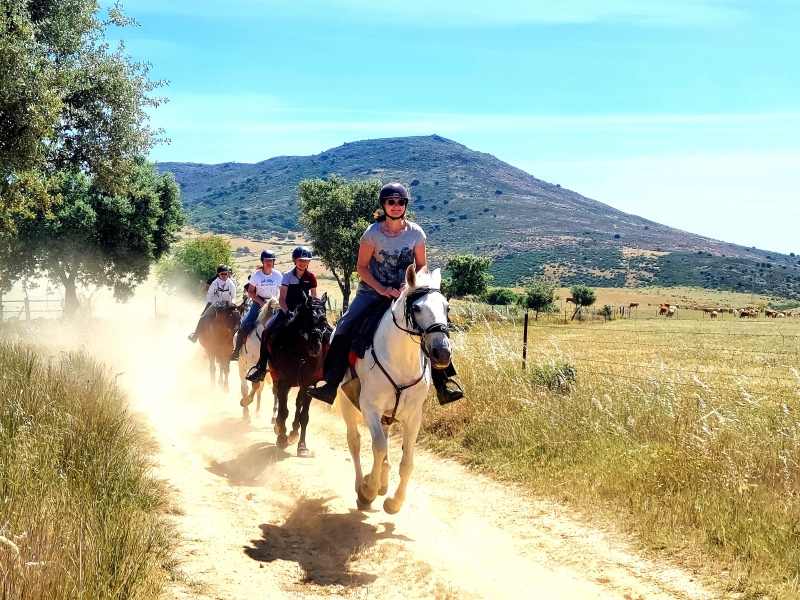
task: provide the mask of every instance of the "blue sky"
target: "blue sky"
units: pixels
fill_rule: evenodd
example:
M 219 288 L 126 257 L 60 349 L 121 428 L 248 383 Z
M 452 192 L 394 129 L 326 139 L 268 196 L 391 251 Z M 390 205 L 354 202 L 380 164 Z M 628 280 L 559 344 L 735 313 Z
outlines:
M 545 180 L 567 187 L 626 211 L 712 237 L 778 251 L 799 253 L 800 185 L 800 1 L 796 0 L 679 0 L 668 2 L 629 0 L 539 0 L 495 2 L 467 0 L 128 0 L 123 4 L 141 27 L 117 31 L 133 58 L 153 63 L 153 77 L 171 80 L 164 93 L 171 101 L 152 113 L 153 124 L 165 129 L 172 142 L 153 151 L 153 159 L 207 162 L 253 162 L 283 154 L 311 154 L 357 139 L 436 133 L 501 158 Z

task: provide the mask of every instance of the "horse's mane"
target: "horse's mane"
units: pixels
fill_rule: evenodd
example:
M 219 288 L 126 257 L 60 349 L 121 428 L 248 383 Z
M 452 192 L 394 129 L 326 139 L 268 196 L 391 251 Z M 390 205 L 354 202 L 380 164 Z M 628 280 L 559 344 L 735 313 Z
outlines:
M 261 308 L 258 315 L 257 323 L 261 325 L 265 325 L 274 314 L 277 309 L 280 305 L 278 299 L 274 297 L 269 298 Z

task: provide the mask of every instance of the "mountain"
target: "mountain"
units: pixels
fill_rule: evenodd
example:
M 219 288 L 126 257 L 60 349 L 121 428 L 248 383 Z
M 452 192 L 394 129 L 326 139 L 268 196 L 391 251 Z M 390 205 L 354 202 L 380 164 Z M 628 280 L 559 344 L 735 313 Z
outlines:
M 423 226 L 429 236 L 430 253 L 434 261 L 454 252 L 470 252 L 492 257 L 496 285 L 515 285 L 532 276 L 545 275 L 556 278 L 563 285 L 582 283 L 594 286 L 687 285 L 763 293 L 792 298 L 800 298 L 800 261 L 795 257 L 749 248 L 682 231 L 624 212 L 554 184 L 547 183 L 488 154 L 475 151 L 453 141 L 436 135 L 358 141 L 311 156 L 280 156 L 254 164 L 237 163 L 207 164 L 173 162 L 159 163 L 160 170 L 174 172 L 191 225 L 199 229 L 263 239 L 299 230 L 297 183 L 306 178 L 324 178 L 333 172 L 348 178 L 375 178 L 406 183 L 412 195 L 413 218 Z

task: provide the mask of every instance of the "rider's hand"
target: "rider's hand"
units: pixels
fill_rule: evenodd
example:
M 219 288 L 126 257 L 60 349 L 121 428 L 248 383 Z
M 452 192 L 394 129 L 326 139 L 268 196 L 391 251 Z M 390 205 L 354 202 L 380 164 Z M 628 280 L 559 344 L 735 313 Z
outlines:
M 394 288 L 386 286 L 384 286 L 380 292 L 382 296 L 383 295 L 392 298 L 398 298 L 400 294 L 400 291 Z

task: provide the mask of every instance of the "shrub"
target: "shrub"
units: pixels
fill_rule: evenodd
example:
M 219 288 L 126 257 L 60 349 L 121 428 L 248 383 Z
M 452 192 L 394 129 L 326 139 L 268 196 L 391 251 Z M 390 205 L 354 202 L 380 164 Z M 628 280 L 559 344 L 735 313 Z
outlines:
M 535 386 L 544 387 L 552 391 L 569 392 L 577 379 L 577 372 L 575 368 L 572 364 L 564 362 L 553 365 L 540 365 L 534 366 L 525 373 L 530 383 Z
M 604 305 L 600 313 L 602 317 L 606 320 L 611 320 L 613 316 L 613 310 L 611 306 L 607 304 L 605 305 Z
M 487 271 L 491 263 L 491 259 L 486 257 L 480 257 L 470 254 L 457 254 L 451 256 L 447 262 L 447 269 L 451 277 L 443 285 L 446 297 L 471 295 L 480 296 L 484 294 L 492 277 Z
M 410 186 L 418 186 L 420 182 L 419 181 L 418 179 L 413 179 L 410 184 Z
M 620 234 L 615 234 L 614 237 L 614 239 L 619 239 L 621 238 Z
M 502 190 L 498 189 L 496 189 L 495 192 L 496 195 L 502 195 Z
M 485 302 L 491 305 L 509 305 L 514 304 L 519 300 L 520 296 L 512 290 L 507 288 L 494 288 L 487 291 L 483 298 Z

